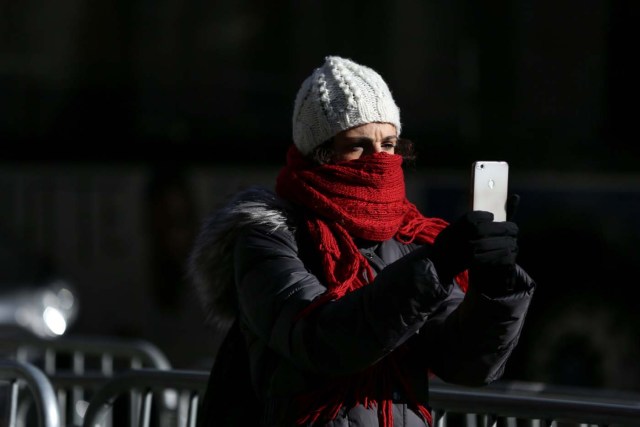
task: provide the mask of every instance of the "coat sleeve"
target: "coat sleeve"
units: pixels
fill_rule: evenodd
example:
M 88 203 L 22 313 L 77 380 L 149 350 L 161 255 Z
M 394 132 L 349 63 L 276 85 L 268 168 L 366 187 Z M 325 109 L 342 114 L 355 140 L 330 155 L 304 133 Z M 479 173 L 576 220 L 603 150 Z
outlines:
M 437 376 L 448 382 L 471 386 L 485 385 L 498 379 L 503 373 L 508 359 L 518 342 L 536 284 L 519 265 L 516 269 L 517 291 L 501 297 L 491 298 L 470 287 L 465 295 L 458 288 L 448 296 L 447 301 L 440 305 L 437 313 L 430 317 L 421 330 L 411 342 L 412 348 L 419 352 L 422 360 L 426 360 L 430 370 Z
M 440 286 L 434 268 L 420 248 L 386 267 L 372 283 L 346 295 L 338 300 L 328 302 L 302 317 L 298 315 L 313 299 L 325 292 L 326 288 L 316 276 L 309 271 L 299 257 L 295 237 L 289 230 L 271 231 L 261 226 L 247 226 L 240 232 L 234 248 L 235 283 L 237 288 L 240 318 L 250 331 L 273 350 L 304 370 L 324 374 L 344 374 L 359 371 L 373 364 L 402 344 L 424 326 L 426 321 L 452 289 Z

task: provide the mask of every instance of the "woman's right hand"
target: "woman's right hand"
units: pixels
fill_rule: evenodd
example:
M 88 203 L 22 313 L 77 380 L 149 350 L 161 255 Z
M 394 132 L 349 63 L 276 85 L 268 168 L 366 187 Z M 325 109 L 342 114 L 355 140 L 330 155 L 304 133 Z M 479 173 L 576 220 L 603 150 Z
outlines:
M 482 237 L 482 225 L 493 222 L 493 214 L 485 211 L 468 211 L 441 231 L 436 237 L 434 241 L 433 248 L 430 258 L 434 265 L 439 278 L 442 283 L 449 283 L 460 273 L 468 269 L 471 265 L 474 254 L 474 240 L 476 245 L 483 242 L 478 242 Z

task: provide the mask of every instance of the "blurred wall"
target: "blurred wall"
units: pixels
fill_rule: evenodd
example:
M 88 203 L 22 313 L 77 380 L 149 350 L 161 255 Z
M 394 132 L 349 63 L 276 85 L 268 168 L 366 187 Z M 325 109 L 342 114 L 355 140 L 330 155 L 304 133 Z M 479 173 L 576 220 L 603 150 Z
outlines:
M 423 167 L 456 167 L 480 157 L 503 157 L 521 169 L 634 169 L 640 148 L 625 137 L 634 121 L 627 107 L 633 90 L 638 88 L 631 33 L 636 3 L 600 0 L 578 3 L 549 1 L 499 1 L 481 5 L 471 1 L 429 2 L 370 0 L 308 2 L 202 1 L 98 1 L 94 2 L 25 0 L 20 2 L 4 1 L 0 7 L 0 138 L 13 149 L 4 156 L 8 160 L 146 160 L 163 156 L 206 163 L 279 163 L 290 138 L 290 118 L 294 94 L 303 78 L 329 54 L 344 55 L 374 67 L 387 79 L 402 110 L 405 134 L 423 146 Z
M 15 279 L 8 281 L 6 273 L 16 261 L 37 260 L 52 267 L 50 274 L 68 280 L 76 293 L 79 306 L 79 316 L 69 329 L 68 334 L 95 334 L 148 339 L 164 351 L 175 366 L 187 367 L 208 366 L 214 355 L 220 340 L 220 330 L 205 328 L 203 311 L 185 277 L 185 263 L 195 235 L 205 214 L 222 202 L 235 189 L 251 183 L 267 183 L 271 171 L 249 170 L 228 170 L 168 171 L 160 166 L 112 166 L 92 167 L 67 165 L 54 166 L 6 167 L 0 170 L 0 221 L 3 238 L 9 238 L 29 249 L 20 251 L 20 257 L 0 258 L 0 290 L 13 286 Z M 26 286 L 38 287 L 44 284 L 30 275 L 26 276 L 18 278 Z M 11 247 L 9 242 L 2 240 L 2 247 Z
M 417 143 L 419 158 L 409 189 L 426 213 L 452 219 L 465 207 L 467 168 L 476 159 L 505 159 L 512 165 L 512 190 L 520 193 L 521 261 L 541 284 L 525 333 L 507 375 L 511 378 L 638 389 L 638 316 L 629 296 L 635 284 L 632 274 L 638 261 L 640 203 L 638 167 L 640 145 L 632 138 L 638 78 L 633 31 L 639 3 L 599 0 L 578 3 L 543 1 L 500 1 L 480 5 L 472 1 L 422 2 L 379 0 L 305 2 L 199 1 L 5 1 L 0 6 L 0 227 L 76 283 L 83 307 L 74 331 L 148 337 L 167 351 L 177 365 L 207 364 L 218 343 L 217 331 L 206 330 L 180 275 L 180 262 L 200 220 L 229 192 L 249 183 L 270 182 L 290 142 L 290 118 L 294 96 L 302 80 L 330 53 L 346 56 L 377 69 L 387 80 L 402 111 L 403 134 Z

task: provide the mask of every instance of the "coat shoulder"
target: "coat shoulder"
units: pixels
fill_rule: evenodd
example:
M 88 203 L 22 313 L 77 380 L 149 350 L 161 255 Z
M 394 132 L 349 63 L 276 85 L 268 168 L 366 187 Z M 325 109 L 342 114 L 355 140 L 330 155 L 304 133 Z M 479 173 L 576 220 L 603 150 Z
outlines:
M 234 319 L 237 305 L 233 280 L 233 246 L 241 230 L 248 226 L 257 226 L 264 227 L 270 231 L 287 230 L 295 233 L 295 211 L 289 203 L 275 194 L 272 190 L 257 186 L 248 188 L 235 194 L 219 208 L 206 217 L 196 238 L 188 260 L 187 271 L 191 283 L 203 307 L 207 323 L 222 323 Z

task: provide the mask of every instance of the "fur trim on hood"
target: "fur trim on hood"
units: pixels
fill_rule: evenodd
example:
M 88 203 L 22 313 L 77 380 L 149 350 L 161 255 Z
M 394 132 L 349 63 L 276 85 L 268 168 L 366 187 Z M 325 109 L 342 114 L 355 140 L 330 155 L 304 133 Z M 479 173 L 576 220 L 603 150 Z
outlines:
M 269 227 L 273 231 L 283 228 L 294 229 L 290 223 L 289 204 L 275 195 L 273 191 L 260 187 L 251 187 L 238 193 L 225 205 L 206 218 L 194 244 L 188 263 L 188 275 L 202 304 L 206 317 L 206 323 L 223 324 L 234 319 L 236 315 L 237 303 L 234 281 L 233 247 L 239 230 L 246 225 L 255 224 Z

